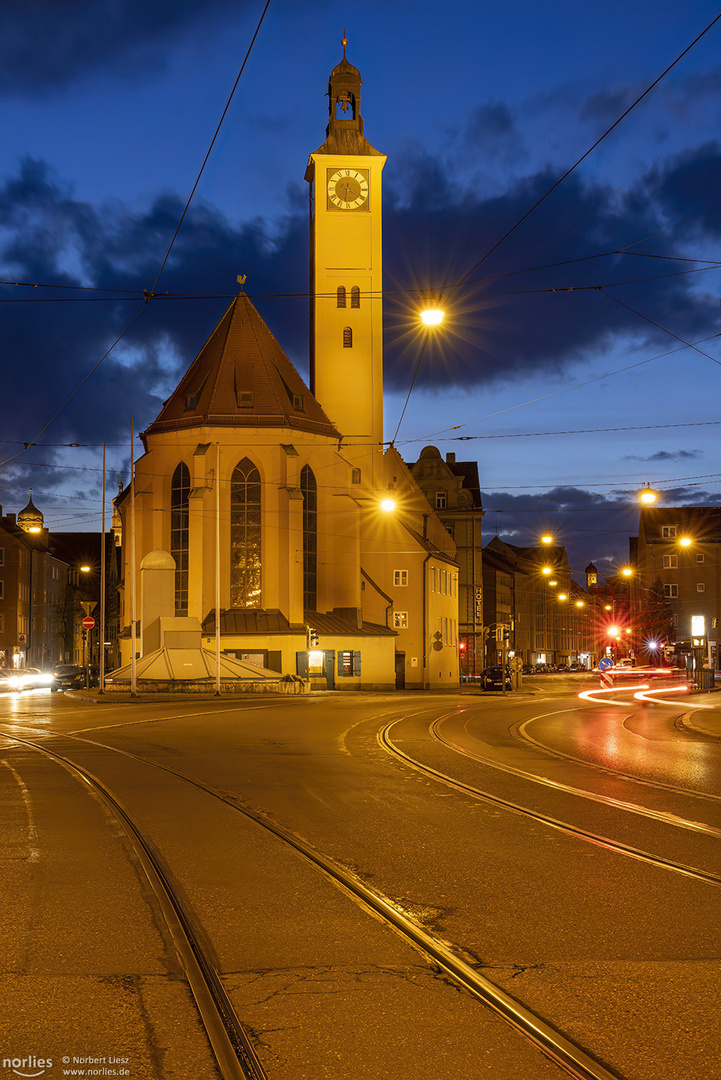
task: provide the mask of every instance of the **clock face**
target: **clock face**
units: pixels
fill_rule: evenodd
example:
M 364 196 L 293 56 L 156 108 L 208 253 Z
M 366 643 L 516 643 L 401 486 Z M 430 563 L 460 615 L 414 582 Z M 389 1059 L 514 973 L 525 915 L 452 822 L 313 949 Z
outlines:
M 342 210 L 355 210 L 367 205 L 369 187 L 367 170 L 360 170 L 348 168 L 329 172 L 327 186 L 329 206 Z

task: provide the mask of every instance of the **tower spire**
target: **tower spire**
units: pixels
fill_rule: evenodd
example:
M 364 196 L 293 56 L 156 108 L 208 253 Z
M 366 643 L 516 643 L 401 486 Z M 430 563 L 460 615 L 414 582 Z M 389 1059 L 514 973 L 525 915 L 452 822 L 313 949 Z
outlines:
M 343 60 L 346 60 L 346 49 L 348 42 L 346 35 L 345 27 L 343 31 L 343 36 L 341 42 L 343 49 Z

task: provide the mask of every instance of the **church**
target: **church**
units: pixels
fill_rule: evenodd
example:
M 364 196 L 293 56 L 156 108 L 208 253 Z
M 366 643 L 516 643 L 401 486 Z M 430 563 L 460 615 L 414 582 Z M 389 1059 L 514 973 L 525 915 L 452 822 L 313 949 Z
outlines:
M 342 690 L 442 689 L 458 686 L 458 566 L 454 541 L 394 447 L 383 449 L 382 171 L 386 160 L 364 137 L 359 73 L 344 54 L 329 79 L 329 115 L 325 142 L 310 155 L 305 177 L 310 187 L 310 388 L 306 385 L 244 291 L 236 296 L 158 416 L 141 435 L 144 451 L 135 464 L 133 480 L 116 498 L 116 516 L 122 538 L 121 663 L 143 654 L 141 583 L 143 560 L 173 557 L 174 616 L 199 621 L 204 646 L 265 670 L 305 678 L 315 688 Z

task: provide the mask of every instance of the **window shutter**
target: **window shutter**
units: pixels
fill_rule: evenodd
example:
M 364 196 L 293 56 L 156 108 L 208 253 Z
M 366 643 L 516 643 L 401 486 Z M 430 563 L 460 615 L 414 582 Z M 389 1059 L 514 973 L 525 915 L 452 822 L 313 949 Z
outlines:
M 361 651 L 354 651 L 354 675 L 361 675 Z
M 300 651 L 296 653 L 296 663 L 297 675 L 304 678 L 308 677 L 308 657 L 307 652 Z
M 343 668 L 343 655 L 342 651 L 338 651 L 337 656 L 337 673 L 339 677 L 344 675 Z

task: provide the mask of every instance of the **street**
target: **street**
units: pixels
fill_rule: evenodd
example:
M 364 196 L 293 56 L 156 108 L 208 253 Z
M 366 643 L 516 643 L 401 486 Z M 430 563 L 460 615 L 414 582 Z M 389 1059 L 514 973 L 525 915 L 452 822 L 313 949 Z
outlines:
M 139 853 L 141 836 L 167 878 L 261 1065 L 270 1080 L 429 1080 L 440 1077 L 537 1080 L 568 1075 L 550 1051 L 425 951 L 425 940 L 440 946 L 591 1061 L 584 1075 L 635 1080 L 720 1078 L 715 1012 L 721 986 L 721 885 L 718 850 L 721 833 L 721 716 L 714 693 L 642 703 L 629 692 L 589 701 L 577 695 L 599 685 L 589 676 L 526 677 L 521 693 L 316 694 L 302 697 L 246 696 L 240 700 L 104 701 L 40 690 L 0 696 L 3 906 L 0 1005 L 4 1019 L 1 1075 L 95 1075 L 170 1080 L 223 1077 L 173 930 Z M 398 914 L 397 926 L 384 919 L 384 905 Z

